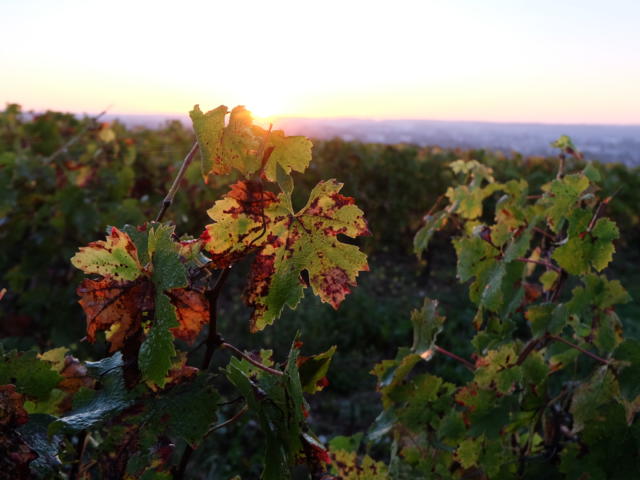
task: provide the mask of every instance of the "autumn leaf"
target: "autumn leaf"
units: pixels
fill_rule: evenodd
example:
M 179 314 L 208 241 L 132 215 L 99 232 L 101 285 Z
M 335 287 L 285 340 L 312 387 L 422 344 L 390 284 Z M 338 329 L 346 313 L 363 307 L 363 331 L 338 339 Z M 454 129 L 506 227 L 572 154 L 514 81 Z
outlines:
M 282 193 L 278 196 L 262 190 L 257 182 L 238 182 L 224 198 L 216 203 L 208 212 L 214 223 L 206 227 L 204 247 L 220 267 L 229 265 L 253 250 L 257 253 L 252 266 L 246 297 L 247 304 L 254 308 L 250 330 L 257 331 L 272 323 L 281 313 L 285 305 L 294 308 L 302 297 L 305 284 L 300 274 L 306 272 L 313 292 L 336 309 L 356 283 L 357 272 L 368 270 L 366 255 L 355 246 L 339 241 L 338 234 L 354 238 L 369 233 L 362 211 L 355 205 L 354 199 L 340 194 L 341 184 L 332 179 L 318 184 L 313 190 L 306 205 L 297 213 L 292 212 L 290 195 Z
M 246 177 L 261 170 L 263 177 L 272 182 L 276 181 L 276 174 L 278 164 L 288 175 L 292 170 L 303 172 L 308 166 L 311 160 L 311 151 L 312 143 L 304 136 L 285 136 L 282 130 L 270 131 L 253 124 L 251 113 L 242 106 L 235 107 L 230 113 L 228 124 L 225 127 L 225 119 L 229 109 L 225 106 L 220 106 L 204 114 L 196 104 L 190 114 L 201 154 L 201 171 L 206 182 L 209 174 L 224 175 L 236 170 Z
M 148 229 L 136 230 L 134 234 L 135 243 L 128 234 L 113 227 L 106 241 L 94 242 L 83 248 L 71 259 L 73 265 L 87 273 L 101 275 L 98 279 L 86 278 L 77 289 L 81 305 L 87 315 L 87 339 L 94 343 L 98 331 L 105 331 L 111 352 L 125 349 L 125 356 L 135 355 L 141 371 L 146 379 L 162 384 L 175 354 L 173 337 L 192 342 L 209 319 L 208 304 L 203 293 L 190 287 L 185 264 L 192 260 L 193 252 L 199 249 L 199 242 L 194 242 L 187 247 L 173 240 L 173 227 L 157 224 Z M 144 258 L 146 263 L 143 267 L 139 258 Z

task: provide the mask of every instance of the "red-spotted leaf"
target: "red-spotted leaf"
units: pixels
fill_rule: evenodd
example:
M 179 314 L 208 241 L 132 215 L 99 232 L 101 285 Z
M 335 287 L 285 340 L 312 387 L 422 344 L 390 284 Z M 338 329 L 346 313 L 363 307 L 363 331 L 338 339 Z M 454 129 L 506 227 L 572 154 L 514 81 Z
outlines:
M 72 263 L 85 272 L 101 275 L 99 279 L 85 279 L 77 290 L 81 304 L 87 316 L 87 339 L 94 342 L 98 331 L 105 331 L 107 340 L 111 343 L 110 351 L 123 350 L 126 356 L 136 358 L 144 377 L 161 385 L 175 353 L 173 342 L 174 337 L 193 342 L 209 317 L 208 304 L 203 294 L 189 286 L 185 264 L 192 261 L 193 248 L 186 248 L 172 239 L 174 228 L 162 225 L 156 225 L 149 229 L 139 232 L 136 241 L 144 251 L 142 256 L 150 261 L 143 267 L 140 262 L 138 250 L 130 236 L 114 227 L 106 241 L 94 242 L 80 250 L 72 259 Z
M 247 303 L 254 308 L 251 323 L 252 331 L 260 330 L 272 323 L 280 314 L 285 305 L 294 308 L 302 297 L 305 284 L 300 274 L 306 272 L 313 292 L 336 309 L 356 283 L 358 271 L 368 270 L 366 256 L 357 247 L 338 241 L 338 234 L 354 238 L 369 233 L 362 211 L 355 205 L 354 200 L 339 193 L 343 185 L 333 180 L 318 183 L 313 190 L 305 207 L 295 214 L 291 212 L 289 195 L 281 193 L 278 197 L 262 190 L 260 184 L 253 182 L 240 182 L 208 212 L 215 223 L 208 226 L 205 235 L 205 249 L 210 252 L 217 264 L 221 266 L 229 265 L 250 251 L 256 251 L 246 297 Z

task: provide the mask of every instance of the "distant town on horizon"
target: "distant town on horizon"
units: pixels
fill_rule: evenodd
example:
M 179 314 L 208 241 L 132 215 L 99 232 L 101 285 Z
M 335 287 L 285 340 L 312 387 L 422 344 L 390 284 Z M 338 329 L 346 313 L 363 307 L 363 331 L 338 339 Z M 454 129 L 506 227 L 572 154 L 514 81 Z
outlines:
M 634 166 L 640 166 L 640 125 L 547 124 L 543 123 L 502 123 L 496 122 L 401 119 L 319 118 L 296 118 L 282 117 L 275 120 L 275 128 L 282 129 L 289 135 L 303 135 L 317 139 L 339 138 L 371 143 L 384 143 L 388 144 L 405 143 L 423 146 L 431 145 L 446 148 L 479 148 L 508 153 L 517 152 L 526 156 L 555 154 L 550 143 L 561 135 L 569 135 L 588 160 L 598 160 L 604 162 L 619 162 Z M 170 120 L 178 120 L 186 124 L 190 123 L 187 115 L 122 114 L 107 113 L 102 117 L 109 121 L 118 120 L 127 125 L 154 128 Z

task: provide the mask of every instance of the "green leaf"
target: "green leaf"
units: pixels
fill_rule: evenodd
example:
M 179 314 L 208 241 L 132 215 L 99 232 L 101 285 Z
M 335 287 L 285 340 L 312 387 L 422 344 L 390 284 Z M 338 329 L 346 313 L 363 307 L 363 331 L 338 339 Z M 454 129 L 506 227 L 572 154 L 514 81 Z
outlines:
M 568 241 L 554 251 L 552 256 L 560 266 L 572 274 L 578 275 L 588 273 L 591 267 L 598 271 L 603 270 L 611 262 L 615 248 L 612 242 L 619 237 L 619 232 L 615 224 L 607 218 L 599 219 L 591 232 L 587 232 L 588 219 L 583 216 L 578 218 L 574 217 L 570 221 L 570 228 Z
M 153 265 L 153 271 L 151 279 L 155 286 L 156 294 L 155 299 L 154 320 L 149 331 L 140 348 L 138 359 L 138 364 L 145 380 L 149 380 L 160 386 L 164 385 L 166 375 L 171 367 L 173 359 L 176 353 L 173 341 L 174 337 L 170 329 L 181 325 L 177 320 L 176 309 L 170 299 L 164 292 L 168 290 L 187 286 L 186 269 L 181 261 L 177 245 L 172 238 L 175 227 L 159 224 L 149 230 L 147 251 Z
M 302 440 L 304 417 L 303 409 L 307 409 L 297 366 L 298 351 L 296 339 L 291 350 L 282 376 L 276 376 L 254 367 L 245 360 L 232 359 L 226 369 L 227 377 L 231 383 L 235 385 L 246 400 L 250 411 L 257 415 L 266 440 L 265 460 L 262 479 L 283 479 L 290 478 L 290 470 L 301 453 L 303 447 Z
M 160 224 L 157 224 L 149 230 L 148 239 L 148 247 L 147 251 L 153 265 L 152 280 L 158 290 L 162 291 L 187 286 L 186 269 L 181 261 L 177 243 L 173 241 L 172 236 L 174 233 L 175 227 L 168 225 Z
M 525 315 L 529 323 L 534 336 L 539 336 L 543 334 L 548 330 L 552 320 L 552 316 L 555 306 L 552 304 L 547 303 L 545 304 L 535 305 L 528 308 Z
M 547 186 L 548 192 L 546 197 L 547 205 L 546 213 L 551 227 L 554 232 L 559 232 L 562 226 L 562 221 L 573 211 L 575 206 L 582 194 L 589 186 L 589 179 L 585 176 L 581 174 L 566 175 L 563 179 L 557 179 L 553 181 Z
M 97 391 L 84 390 L 85 395 L 80 395 L 81 391 L 77 394 L 74 403 L 74 409 L 67 415 L 53 422 L 49 427 L 49 434 L 54 434 L 60 431 L 75 432 L 94 428 L 121 412 L 133 403 L 132 395 L 128 393 L 125 387 L 122 371 L 122 355 L 118 352 L 112 356 L 96 362 L 87 362 L 86 366 L 93 377 L 100 381 L 101 389 Z
M 489 266 L 495 262 L 494 257 L 498 255 L 498 250 L 480 238 L 475 236 L 454 239 L 453 242 L 457 255 L 457 275 L 461 282 L 465 282 L 475 276 L 480 272 L 486 270 Z
M 598 169 L 593 163 L 589 162 L 583 171 L 583 173 L 590 181 L 594 183 L 602 181 L 601 180 L 601 175 Z
M 28 352 L 13 352 L 4 353 L 0 361 L 0 385 L 7 384 L 14 384 L 18 392 L 30 397 L 40 400 L 46 399 L 54 388 L 58 385 L 62 378 L 57 372 L 52 369 L 51 363 L 38 359 L 36 353 L 32 351 Z
M 438 335 L 443 329 L 445 318 L 437 314 L 438 301 L 425 298 L 421 310 L 414 310 L 411 314 L 411 321 L 413 325 L 413 344 L 410 350 L 427 361 L 433 356 L 435 343 Z
M 522 380 L 522 371 L 520 367 L 516 365 L 517 355 L 514 344 L 507 344 L 502 346 L 497 350 L 490 350 L 481 358 L 476 361 L 477 368 L 475 372 L 475 380 L 479 387 L 484 388 L 490 388 L 495 385 L 496 389 L 503 394 L 510 393 Z
M 482 452 L 483 438 L 479 437 L 480 438 L 466 438 L 460 443 L 456 451 L 456 457 L 464 469 L 467 469 L 476 466 Z
M 422 253 L 428 248 L 429 243 L 435 232 L 441 230 L 446 224 L 450 216 L 450 210 L 446 209 L 424 217 L 424 224 L 416 234 L 413 241 L 414 251 L 417 256 L 421 257 Z
M 617 377 L 619 382 L 621 394 L 628 401 L 634 401 L 640 394 L 640 362 L 640 342 L 633 339 L 628 339 L 619 345 L 614 354 L 614 358 L 621 363 Z
M 338 348 L 334 345 L 325 352 L 308 357 L 300 357 L 299 373 L 302 386 L 305 393 L 313 394 L 323 389 L 323 385 L 322 381 L 326 377 L 332 358 Z
M 573 431 L 578 432 L 582 430 L 586 423 L 598 415 L 597 408 L 612 399 L 618 389 L 618 384 L 608 368 L 608 366 L 603 366 L 598 368 L 589 381 L 580 384 L 573 394 L 570 411 L 573 416 Z
M 277 164 L 276 169 L 276 178 L 277 182 L 283 193 L 290 196 L 292 193 L 294 188 L 293 179 L 280 164 Z
M 176 353 L 173 341 L 175 339 L 169 329 L 180 325 L 176 319 L 176 309 L 171 303 L 169 298 L 164 293 L 158 293 L 156 296 L 154 322 L 148 334 L 141 345 L 138 357 L 138 364 L 144 379 L 154 382 L 156 385 L 163 386 L 167 373 L 171 367 L 173 359 Z
M 308 138 L 301 136 L 285 136 L 283 131 L 278 130 L 272 131 L 268 137 L 267 149 L 273 149 L 266 162 L 264 169 L 264 175 L 270 181 L 276 181 L 278 177 L 277 171 L 280 167 L 288 176 L 292 170 L 299 172 L 304 172 L 310 163 L 312 156 L 312 143 Z M 290 194 L 293 189 L 292 182 L 290 189 L 283 189 L 284 192 Z
M 575 150 L 575 146 L 573 142 L 569 136 L 565 135 L 561 135 L 559 138 L 550 144 L 552 147 L 560 149 L 564 151 L 565 150 L 569 148 Z
M 206 182 L 210 172 L 217 174 L 224 174 L 229 173 L 229 168 L 221 162 L 219 155 L 225 124 L 225 118 L 228 111 L 227 107 L 222 105 L 204 114 L 200 110 L 199 105 L 195 105 L 190 114 L 200 151 L 201 159 L 201 172 Z
M 558 278 L 559 274 L 557 271 L 551 270 L 546 270 L 540 277 L 540 281 L 543 287 L 543 291 L 550 291 L 553 286 Z
M 351 436 L 337 436 L 331 439 L 329 443 L 329 446 L 332 451 L 341 450 L 348 452 L 357 452 L 362 441 L 364 433 L 360 432 L 356 434 Z
M 176 435 L 195 447 L 205 434 L 217 417 L 217 404 L 221 397 L 211 386 L 207 384 L 205 375 L 200 374 L 195 379 L 172 388 L 167 392 L 160 395 L 154 400 L 150 409 L 148 418 L 158 424 L 155 428 L 166 430 L 168 434 Z

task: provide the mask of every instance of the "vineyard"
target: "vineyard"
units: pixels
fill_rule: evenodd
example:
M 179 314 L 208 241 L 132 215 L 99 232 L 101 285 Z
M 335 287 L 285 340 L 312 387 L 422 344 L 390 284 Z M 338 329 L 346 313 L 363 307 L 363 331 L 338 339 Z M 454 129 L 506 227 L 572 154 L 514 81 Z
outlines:
M 640 169 L 586 160 L 568 136 L 550 140 L 559 153 L 550 159 L 476 150 L 311 140 L 255 125 L 244 107 L 191 110 L 192 128 L 175 121 L 153 131 L 53 111 L 32 116 L 9 104 L 0 119 L 0 478 L 23 479 L 371 479 L 630 479 L 640 470 L 640 309 L 635 301 L 640 295 Z

